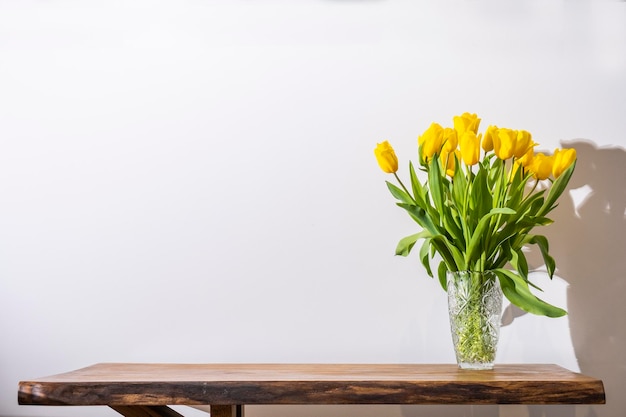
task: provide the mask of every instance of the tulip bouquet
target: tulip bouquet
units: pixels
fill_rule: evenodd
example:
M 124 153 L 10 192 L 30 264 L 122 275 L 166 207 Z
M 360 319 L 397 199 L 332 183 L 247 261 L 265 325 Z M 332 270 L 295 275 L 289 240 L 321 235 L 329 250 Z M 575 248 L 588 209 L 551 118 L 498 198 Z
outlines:
M 419 232 L 401 239 L 396 248 L 396 255 L 407 256 L 418 241 L 423 241 L 418 257 L 432 278 L 431 260 L 439 260 L 437 275 L 443 289 L 447 288 L 446 274 L 453 271 L 492 272 L 493 280 L 498 279 L 503 295 L 513 304 L 530 313 L 552 317 L 564 316 L 565 311 L 538 298 L 530 290 L 530 286 L 539 289 L 528 280 L 529 269 L 524 248 L 535 244 L 541 253 L 550 278 L 555 273 L 555 260 L 550 256 L 547 237 L 532 232 L 536 226 L 549 225 L 552 221 L 546 215 L 555 208 L 575 168 L 576 154 L 575 149 L 558 149 L 551 155 L 535 152 L 536 144 L 528 131 L 490 126 L 482 133 L 478 133 L 481 119 L 474 114 L 465 113 L 453 118 L 453 127 L 445 127 L 433 122 L 418 139 L 418 167 L 409 161 L 409 187 L 405 185 L 398 175 L 398 160 L 392 147 L 386 140 L 375 147 L 375 155 L 381 169 L 395 177 L 397 186 L 387 180 L 387 187 L 397 202 L 421 228 Z M 421 183 L 415 168 L 425 172 L 425 180 Z

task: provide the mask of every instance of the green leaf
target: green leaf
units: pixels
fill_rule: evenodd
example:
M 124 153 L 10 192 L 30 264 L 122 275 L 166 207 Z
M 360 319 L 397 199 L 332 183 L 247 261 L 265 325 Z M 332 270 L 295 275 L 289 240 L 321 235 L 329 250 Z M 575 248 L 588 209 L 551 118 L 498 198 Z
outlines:
M 448 265 L 449 270 L 467 269 L 463 254 L 460 249 L 455 246 L 445 235 L 440 234 L 432 237 L 431 239 L 437 251 Z
M 551 219 L 546 217 L 540 216 L 531 216 L 533 217 L 528 217 L 527 220 L 520 222 L 520 224 L 526 223 L 528 224 L 527 226 L 533 225 L 532 226 L 532 227 L 539 226 L 545 226 L 553 223 L 555 222 Z
M 560 317 L 568 314 L 565 310 L 547 303 L 533 295 L 529 289 L 528 282 L 518 275 L 505 269 L 496 269 L 495 272 L 499 279 L 503 293 L 509 301 L 523 310 L 536 315 L 551 317 Z
M 445 290 L 443 291 L 447 291 L 447 276 L 448 268 L 445 262 L 440 262 L 438 269 L 438 277 L 441 287 Z
M 528 279 L 528 266 L 526 258 L 522 250 L 520 249 L 513 249 L 511 252 L 511 264 L 515 270 L 519 273 L 522 278 L 526 280 Z
M 522 221 L 528 217 L 536 217 L 539 210 L 543 204 L 543 195 L 546 190 L 538 191 L 531 195 L 526 197 L 516 209 L 517 213 L 508 219 L 508 223 L 506 227 L 510 229 L 514 227 L 520 228 L 523 227 L 515 223 Z
M 429 255 L 430 243 L 429 239 L 425 239 L 425 240 L 420 250 L 420 259 L 427 272 L 430 277 L 432 277 L 432 271 L 430 266 Z
M 432 207 L 428 200 L 428 191 L 426 187 L 421 184 L 415 172 L 413 164 L 409 163 L 410 176 L 411 180 L 412 189 L 414 194 L 414 204 L 416 204 L 424 210 L 430 218 L 434 224 L 439 224 L 439 214 L 436 209 Z
M 513 208 L 519 208 L 522 202 L 527 182 L 531 178 L 531 174 L 523 175 L 523 168 L 518 168 L 513 176 L 513 179 L 509 187 L 508 201 L 506 206 Z
M 453 180 L 452 193 L 452 197 L 455 203 L 458 208 L 466 206 L 466 198 L 467 180 L 462 170 L 462 166 L 457 159 L 455 154 L 455 170 Z
M 555 206 L 556 202 L 565 189 L 575 169 L 576 161 L 573 162 L 554 182 L 551 187 L 549 191 L 545 201 L 540 211 L 540 215 L 544 215 L 551 211 Z
M 455 216 L 452 211 L 448 211 L 443 214 L 442 220 L 443 222 L 443 226 L 458 247 L 463 248 L 465 247 L 465 238 L 461 229 L 456 220 L 458 216 Z
M 549 253 L 549 245 L 548 240 L 545 236 L 539 235 L 527 235 L 523 240 L 523 244 L 534 244 L 538 246 L 540 250 L 549 276 L 552 278 L 554 274 L 556 268 L 556 264 L 554 259 Z
M 434 235 L 430 238 L 430 242 L 433 250 L 439 254 L 450 270 L 459 270 L 459 265 L 463 265 L 463 261 L 462 256 L 459 250 L 442 234 L 437 234 L 439 235 Z M 460 264 L 458 263 L 460 260 Z
M 398 206 L 406 210 L 415 221 L 421 226 L 432 234 L 439 234 L 439 230 L 425 210 L 413 204 L 397 203 Z
M 511 258 L 511 238 L 509 235 L 509 238 L 504 240 L 498 245 L 495 246 L 495 249 L 489 251 L 490 257 L 488 258 L 484 269 L 491 270 L 504 267 L 508 263 Z
M 396 249 L 395 254 L 401 256 L 408 256 L 416 242 L 420 239 L 429 237 L 431 233 L 426 230 L 421 231 L 421 232 L 402 238 L 397 245 Z
M 485 234 L 491 218 L 496 215 L 512 215 L 516 213 L 515 210 L 508 208 L 493 208 L 489 213 L 482 217 L 472 235 L 467 250 L 465 260 L 466 264 L 471 264 L 473 260 L 475 260 L 477 255 L 481 248 L 481 240 Z
M 429 164 L 428 178 L 428 182 L 429 188 L 434 205 L 437 210 L 442 214 L 444 209 L 443 197 L 443 193 L 442 178 L 438 156 L 435 154 Z
M 525 214 L 536 216 L 544 202 L 543 197 L 545 193 L 545 190 L 539 190 L 541 191 L 536 191 L 531 195 L 527 197 L 517 209 L 520 215 Z
M 505 165 L 503 160 L 496 158 L 490 168 L 487 164 L 484 169 L 487 171 L 488 177 L 488 189 L 496 200 L 499 202 L 502 194 L 502 187 L 506 185 L 502 178 L 504 174 L 505 169 Z
M 419 202 L 425 202 L 425 192 L 424 188 L 419 180 L 417 176 L 412 162 L 409 162 L 409 167 L 410 179 L 414 196 L 419 205 L 423 207 Z
M 475 219 L 473 223 L 469 225 L 472 228 L 476 227 L 477 222 L 493 208 L 493 193 L 489 185 L 489 179 L 486 171 L 481 167 L 478 172 L 474 177 L 471 185 L 469 201 L 469 206 L 472 212 L 468 217 L 471 218 L 465 220 Z
M 387 186 L 392 195 L 397 199 L 405 203 L 410 204 L 415 204 L 415 202 L 412 197 L 403 190 L 402 189 L 387 181 L 386 182 Z

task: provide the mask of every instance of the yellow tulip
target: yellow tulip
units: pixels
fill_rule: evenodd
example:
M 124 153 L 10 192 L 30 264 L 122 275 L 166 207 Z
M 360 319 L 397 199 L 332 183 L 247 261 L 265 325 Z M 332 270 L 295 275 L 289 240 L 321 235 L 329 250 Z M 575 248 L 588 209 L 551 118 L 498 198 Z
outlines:
M 544 180 L 548 178 L 552 172 L 554 157 L 552 156 L 547 156 L 543 153 L 539 153 L 534 156 L 532 162 L 529 167 L 529 169 L 538 180 Z
M 480 141 L 481 135 L 477 136 L 474 132 L 470 131 L 466 131 L 463 135 L 460 140 L 460 151 L 463 162 L 468 166 L 474 165 L 479 162 L 480 156 Z
M 501 128 L 497 130 L 497 134 L 493 136 L 494 151 L 497 157 L 503 160 L 506 160 L 512 158 L 514 154 L 516 139 L 517 141 L 517 131 L 511 129 L 505 128 Z
M 519 162 L 523 167 L 528 168 L 532 163 L 534 156 L 534 151 L 533 147 L 537 144 L 533 143 L 532 147 L 530 147 L 524 155 L 516 160 L 516 162 Z
M 443 132 L 442 141 L 443 149 L 448 152 L 454 151 L 458 145 L 458 140 L 457 131 L 454 129 L 446 127 Z
M 576 159 L 576 150 L 572 148 L 566 149 L 556 149 L 554 155 L 554 160 L 552 168 L 552 173 L 554 178 L 558 178 Z
M 378 143 L 374 151 L 375 156 L 380 167 L 385 173 L 395 173 L 398 169 L 398 160 L 394 150 L 387 140 L 381 143 Z
M 530 148 L 531 150 L 534 145 L 532 139 L 532 135 L 528 132 L 524 130 L 519 130 L 517 134 L 514 150 L 514 155 L 516 158 L 520 158 L 524 156 L 527 152 Z
M 428 129 L 418 138 L 418 143 L 421 148 L 421 153 L 423 158 L 427 161 L 432 158 L 435 153 L 440 153 L 442 145 L 443 135 L 444 128 L 436 123 L 432 123 Z
M 461 161 L 461 152 L 457 149 L 451 152 L 449 152 L 444 149 L 442 152 L 441 157 L 442 166 L 444 167 L 446 175 L 453 177 L 457 160 Z M 455 159 L 456 155 L 456 161 Z
M 459 116 L 453 116 L 454 129 L 458 132 L 457 133 L 460 138 L 465 132 L 470 131 L 477 134 L 481 119 L 475 114 L 471 114 L 466 112 Z
M 482 144 L 481 145 L 484 151 L 487 152 L 492 151 L 494 148 L 493 141 L 493 137 L 498 134 L 497 133 L 498 129 L 497 126 L 491 125 L 490 125 L 485 132 L 482 140 Z

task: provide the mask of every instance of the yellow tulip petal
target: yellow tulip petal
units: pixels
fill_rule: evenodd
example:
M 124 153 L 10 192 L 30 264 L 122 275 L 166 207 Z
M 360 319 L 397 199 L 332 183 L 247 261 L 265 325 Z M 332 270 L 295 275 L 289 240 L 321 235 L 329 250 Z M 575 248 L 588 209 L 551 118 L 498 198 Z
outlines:
M 548 178 L 552 172 L 553 163 L 554 159 L 553 156 L 548 156 L 542 153 L 537 153 L 534 157 L 529 169 L 538 180 L 544 180 Z
M 496 135 L 498 130 L 497 126 L 490 125 L 485 132 L 482 141 L 481 145 L 483 149 L 485 152 L 489 152 L 493 150 L 494 149 L 493 140 L 494 135 Z
M 456 165 L 456 161 L 461 159 L 460 151 L 457 149 L 451 152 L 447 152 L 444 148 L 441 155 L 441 163 L 445 170 L 446 175 L 453 177 L 454 175 Z M 455 158 L 456 155 L 456 159 Z
M 517 131 L 511 129 L 505 128 L 498 129 L 497 134 L 493 136 L 494 151 L 497 157 L 503 160 L 506 160 L 512 158 L 514 154 L 516 139 L 517 141 Z
M 442 138 L 442 145 L 444 149 L 448 152 L 452 152 L 457 148 L 458 144 L 458 140 L 457 131 L 451 128 L 444 128 Z
M 461 137 L 465 132 L 469 131 L 477 134 L 481 119 L 477 117 L 477 115 L 466 112 L 461 115 L 453 117 L 454 128 L 457 132 L 458 136 Z
M 534 144 L 532 140 L 532 135 L 528 132 L 524 130 L 518 130 L 514 148 L 514 156 L 517 158 L 521 158 L 526 154 L 528 150 L 532 148 Z
M 378 143 L 374 151 L 375 156 L 378 163 L 381 169 L 386 173 L 395 173 L 398 169 L 398 161 L 395 152 L 393 148 L 388 141 L 381 142 L 383 143 Z
M 558 150 L 560 149 L 555 150 L 554 157 L 554 162 L 552 168 L 552 174 L 554 178 L 558 178 L 576 159 L 576 150 L 572 148 Z
M 430 159 L 436 153 L 440 153 L 442 145 L 443 135 L 444 130 L 443 127 L 436 123 L 432 123 L 430 126 L 418 140 L 421 150 L 422 157 L 426 160 Z
M 474 132 L 470 131 L 466 131 L 462 137 L 460 141 L 460 151 L 462 159 L 465 164 L 469 166 L 475 165 L 479 161 L 480 155 L 480 136 L 477 136 Z

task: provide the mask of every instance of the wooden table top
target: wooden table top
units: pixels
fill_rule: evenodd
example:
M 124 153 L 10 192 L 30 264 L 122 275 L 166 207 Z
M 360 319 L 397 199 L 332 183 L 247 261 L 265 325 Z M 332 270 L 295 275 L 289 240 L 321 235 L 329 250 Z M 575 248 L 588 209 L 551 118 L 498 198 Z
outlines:
M 19 404 L 60 405 L 171 405 L 342 404 L 601 404 L 605 402 L 603 381 L 550 364 L 499 365 L 492 370 L 484 371 L 462 370 L 451 364 L 174 364 L 120 363 L 102 363 L 62 374 L 20 382 L 18 396 Z

